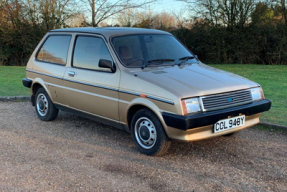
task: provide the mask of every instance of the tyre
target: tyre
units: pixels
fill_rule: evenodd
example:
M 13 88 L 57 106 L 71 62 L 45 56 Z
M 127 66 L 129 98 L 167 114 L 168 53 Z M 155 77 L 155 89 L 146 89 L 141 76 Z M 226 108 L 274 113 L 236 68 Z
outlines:
M 131 126 L 131 128 L 132 138 L 136 146 L 141 153 L 151 156 L 160 156 L 166 153 L 168 150 L 170 146 L 171 142 L 169 138 L 168 138 L 160 121 L 155 114 L 151 111 L 147 109 L 141 109 L 135 113 L 132 119 Z
M 45 90 L 44 88 L 39 88 L 36 93 L 35 96 L 35 106 L 36 112 L 39 118 L 40 119 L 44 121 L 51 121 L 55 119 L 58 115 L 59 110 L 55 108 L 55 107 Z

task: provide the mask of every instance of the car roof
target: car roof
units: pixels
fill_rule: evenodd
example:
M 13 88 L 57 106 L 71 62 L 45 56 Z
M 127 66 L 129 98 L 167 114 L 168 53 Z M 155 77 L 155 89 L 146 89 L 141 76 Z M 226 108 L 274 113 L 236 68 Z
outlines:
M 91 27 L 82 27 L 80 28 L 67 28 L 51 30 L 50 32 L 60 32 L 79 33 L 86 33 L 99 34 L 104 36 L 107 38 L 109 38 L 111 36 L 120 36 L 124 35 L 141 34 L 153 34 L 172 35 L 169 33 L 164 31 L 152 29 L 135 28 L 123 27 L 95 27 L 97 28 Z

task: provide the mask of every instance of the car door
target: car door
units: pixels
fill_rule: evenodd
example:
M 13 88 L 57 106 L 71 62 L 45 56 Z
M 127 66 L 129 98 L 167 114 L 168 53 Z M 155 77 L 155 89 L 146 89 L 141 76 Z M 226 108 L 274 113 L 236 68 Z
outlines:
M 110 120 L 119 121 L 118 108 L 118 91 L 120 75 L 120 70 L 113 72 L 109 69 L 99 67 L 99 61 L 102 59 L 113 61 L 110 53 L 104 39 L 100 36 L 94 35 L 85 35 L 77 34 L 74 39 L 74 48 L 72 56 L 71 66 L 67 68 L 64 77 L 64 83 L 66 88 L 66 99 L 69 107 L 84 112 L 102 117 Z

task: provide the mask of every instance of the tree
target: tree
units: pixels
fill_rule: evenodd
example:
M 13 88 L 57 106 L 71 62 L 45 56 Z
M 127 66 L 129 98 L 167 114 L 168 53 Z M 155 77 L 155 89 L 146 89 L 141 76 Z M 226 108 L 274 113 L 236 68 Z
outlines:
M 52 29 L 57 28 L 65 27 L 67 18 L 74 14 L 74 10 L 71 3 L 75 0 L 1 0 L 0 3 L 0 65 L 25 65 L 31 54 L 40 40 L 46 32 Z
M 187 9 L 186 8 L 182 8 L 178 11 L 173 11 L 172 13 L 174 17 L 176 22 L 176 26 L 179 28 L 189 28 L 190 26 L 190 19 L 185 18 L 184 16 L 187 11 Z
M 16 28 L 23 18 L 24 12 L 22 4 L 23 3 L 19 0 L 5 0 L 0 2 L 0 10 L 1 16 L 0 20 L 1 24 L 0 26 L 7 26 Z
M 274 12 L 270 6 L 266 3 L 259 2 L 256 6 L 255 10 L 252 12 L 251 16 L 252 20 L 252 24 L 264 24 L 269 23 L 274 20 Z
M 11 65 L 24 65 L 27 59 L 33 50 L 35 46 L 35 41 L 39 41 L 39 39 L 33 35 L 40 34 L 38 28 L 31 27 L 29 20 L 27 20 L 27 11 L 26 6 L 23 1 L 17 0 L 5 0 L 0 3 L 0 16 L 1 14 L 0 21 L 0 65 L 10 64 Z M 35 37 L 31 38 L 31 36 L 32 35 Z
M 122 12 L 117 16 L 117 20 L 120 26 L 126 27 L 130 27 L 135 24 L 135 14 L 136 14 L 134 9 L 126 9 L 126 10 Z
M 86 19 L 84 15 L 80 13 L 76 14 L 75 14 L 71 16 L 66 20 L 65 21 L 65 25 L 68 27 L 74 28 L 75 27 L 81 27 L 85 26 L 85 23 L 87 23 Z
M 74 1 L 72 0 L 38 0 L 36 4 L 37 4 L 39 12 L 41 16 L 42 21 L 47 30 L 50 30 L 56 28 L 62 28 L 65 23 L 64 21 L 73 15 L 73 11 L 71 10 L 73 9 L 68 6 Z
M 145 2 L 140 3 L 135 1 L 136 0 L 117 0 L 113 1 L 105 0 L 82 0 L 82 2 L 87 3 L 92 15 L 92 26 L 94 27 L 98 26 L 98 24 L 106 19 L 115 15 L 121 13 L 126 10 L 135 8 L 139 8 L 149 3 L 153 3 L 157 0 L 152 0 Z
M 135 23 L 134 27 L 143 28 L 152 28 L 153 17 L 152 16 L 152 12 L 136 12 L 134 16 Z
M 153 17 L 153 28 L 157 29 L 166 30 L 172 27 L 175 27 L 175 18 L 171 15 L 165 12 L 162 12 L 158 14 Z
M 218 25 L 222 25 L 227 26 L 228 29 L 231 30 L 236 27 L 238 28 L 242 28 L 248 23 L 250 23 L 251 19 L 251 13 L 255 10 L 258 0 L 200 0 L 196 1 L 190 0 L 178 0 L 188 3 L 191 7 L 196 13 L 196 15 L 208 21 L 213 25 L 217 26 Z
M 272 0 L 272 5 L 275 5 L 274 13 L 277 18 L 278 19 L 279 19 L 285 24 L 285 28 L 287 28 L 287 4 L 286 0 L 274 0 L 273 2 Z

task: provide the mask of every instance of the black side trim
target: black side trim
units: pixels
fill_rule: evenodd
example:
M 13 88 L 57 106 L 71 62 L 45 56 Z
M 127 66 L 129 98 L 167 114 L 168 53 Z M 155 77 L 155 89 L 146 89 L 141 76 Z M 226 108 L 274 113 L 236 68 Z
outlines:
M 126 91 L 122 90 L 119 90 L 119 92 L 128 94 L 138 96 L 140 96 L 140 94 Z
M 169 102 L 171 101 L 164 100 L 150 96 L 147 95 L 147 98 L 155 100 L 169 104 L 174 105 L 174 102 Z
M 146 98 L 147 98 L 158 101 L 173 105 L 174 105 L 174 102 L 169 101 L 165 100 L 150 96 L 147 95 Z M 121 90 L 119 90 L 119 92 L 132 95 L 139 96 L 140 98 L 140 94 L 127 91 Z
M 164 112 L 162 114 L 166 125 L 175 128 L 183 130 L 186 130 L 195 128 L 214 124 L 218 121 L 222 119 L 228 118 L 228 116 L 235 116 L 240 114 L 238 113 L 241 113 L 247 116 L 248 116 L 260 113 L 269 110 L 271 106 L 271 101 L 267 100 L 265 100 L 260 101 L 249 104 L 223 109 L 214 111 L 206 112 L 190 115 L 185 116 L 181 115 L 172 114 Z
M 59 77 L 47 74 L 43 73 L 30 70 L 26 69 L 26 71 L 33 73 L 34 73 L 46 76 L 58 79 L 62 79 L 63 78 Z
M 97 85 L 85 83 L 77 81 L 66 79 L 65 78 L 62 80 L 71 82 L 85 85 L 99 88 L 110 90 L 114 91 L 118 91 L 118 89 L 108 87 Z
M 125 125 L 112 121 L 109 121 L 109 120 L 98 117 L 73 109 L 63 106 L 62 105 L 54 104 L 57 109 L 64 111 L 70 112 L 82 117 L 99 122 L 116 128 L 124 130 L 128 130 L 125 127 Z
M 23 78 L 22 81 L 23 85 L 28 88 L 31 88 L 32 82 L 32 80 L 25 78 Z

